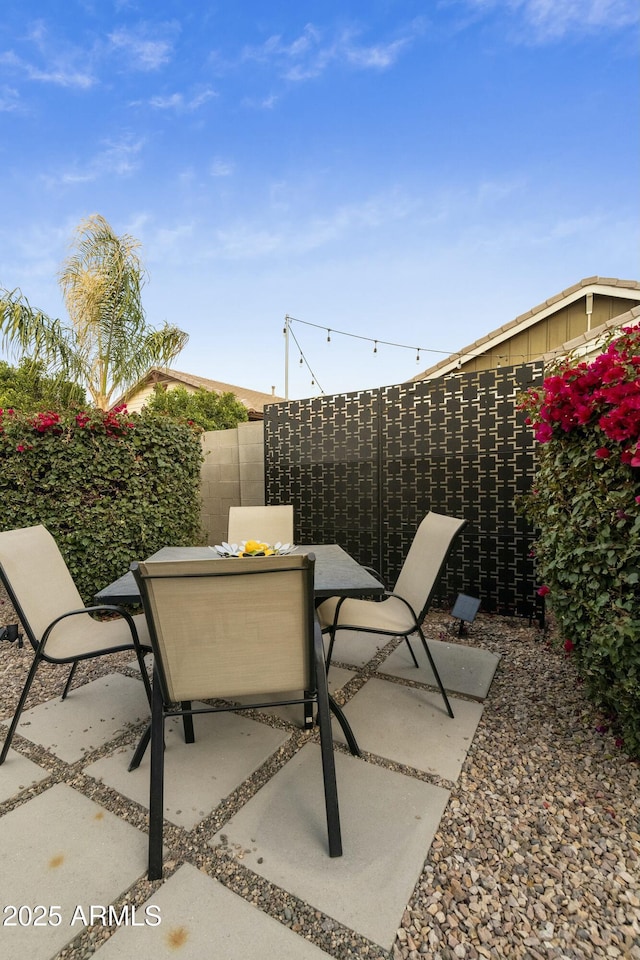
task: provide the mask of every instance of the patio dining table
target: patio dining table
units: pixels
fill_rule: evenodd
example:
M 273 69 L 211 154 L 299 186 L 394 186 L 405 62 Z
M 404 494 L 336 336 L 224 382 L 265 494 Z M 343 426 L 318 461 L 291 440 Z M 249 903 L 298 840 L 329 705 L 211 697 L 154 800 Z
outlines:
M 361 597 L 383 594 L 383 585 L 364 567 L 357 562 L 353 557 L 337 544 L 297 545 L 294 552 L 301 553 L 312 553 L 316 556 L 314 590 L 315 597 L 320 599 L 332 596 Z M 128 572 L 95 594 L 94 604 L 139 605 L 142 601 L 132 572 Z M 181 547 L 165 546 L 147 559 L 151 561 L 164 561 L 210 559 L 224 559 L 211 547 Z
M 361 597 L 383 594 L 384 588 L 381 582 L 337 544 L 315 544 L 311 545 L 297 545 L 293 553 L 314 553 L 315 559 L 314 595 L 317 601 L 330 596 Z M 93 603 L 132 606 L 141 604 L 141 598 L 133 573 L 128 572 L 95 594 Z M 148 561 L 170 561 L 210 559 L 226 560 L 212 547 L 178 547 L 168 546 L 162 548 L 150 557 Z M 138 766 L 149 742 L 150 725 L 139 742 L 129 766 L 130 771 Z M 347 723 L 343 728 L 351 753 L 360 756 L 360 748 Z M 313 724 L 313 718 L 305 709 L 304 724 L 307 728 Z M 341 710 L 330 696 L 330 707 L 335 714 Z

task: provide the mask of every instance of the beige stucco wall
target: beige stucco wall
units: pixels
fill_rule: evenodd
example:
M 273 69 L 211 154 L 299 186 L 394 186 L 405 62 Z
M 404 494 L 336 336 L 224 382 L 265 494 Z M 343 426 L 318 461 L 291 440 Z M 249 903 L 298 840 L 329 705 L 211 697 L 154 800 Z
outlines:
M 202 499 L 201 522 L 209 544 L 219 543 L 227 537 L 228 509 L 233 505 L 264 505 L 264 427 L 262 421 L 240 423 L 236 429 L 204 432 L 202 440 L 205 457 L 201 473 L 201 491 Z

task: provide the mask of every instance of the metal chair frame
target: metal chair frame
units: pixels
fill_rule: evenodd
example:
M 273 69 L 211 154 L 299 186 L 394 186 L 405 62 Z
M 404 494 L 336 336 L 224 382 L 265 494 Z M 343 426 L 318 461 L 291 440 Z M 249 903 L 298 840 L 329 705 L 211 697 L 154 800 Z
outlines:
M 334 613 L 333 622 L 322 629 L 329 637 L 329 645 L 326 658 L 327 671 L 330 665 L 337 633 L 341 629 L 359 632 L 373 633 L 391 637 L 401 637 L 405 640 L 415 667 L 420 668 L 409 639 L 410 635 L 417 632 L 433 673 L 449 717 L 453 718 L 454 714 L 439 673 L 423 632 L 421 625 L 430 607 L 438 583 L 456 541 L 466 524 L 467 520 L 459 520 L 457 528 L 453 531 L 436 573 L 429 588 L 424 604 L 420 610 L 416 611 L 406 598 L 393 591 L 385 589 L 384 594 L 374 601 L 365 601 L 373 604 L 384 602 L 385 598 L 396 598 L 409 610 L 412 620 L 411 626 L 406 630 L 383 629 L 374 624 L 375 617 L 369 625 L 354 625 L 347 622 L 339 623 L 340 609 L 348 598 L 342 597 L 338 599 Z M 383 584 L 384 582 L 376 570 L 367 567 Z
M 133 564 L 132 569 L 138 585 L 147 617 L 154 656 L 151 733 L 151 753 L 148 879 L 161 879 L 162 873 L 164 768 L 164 725 L 167 718 L 178 716 L 191 723 L 190 735 L 185 725 L 185 740 L 193 742 L 192 718 L 198 714 L 258 709 L 291 704 L 316 705 L 320 737 L 329 849 L 330 857 L 342 856 L 342 846 L 330 714 L 331 709 L 358 749 L 346 719 L 328 693 L 322 635 L 315 615 L 313 597 L 314 555 L 308 554 L 304 565 L 290 566 L 284 557 L 279 569 L 283 572 L 294 570 L 304 578 L 305 614 L 309 664 L 309 686 L 301 697 L 241 705 L 216 704 L 193 708 L 191 701 L 182 700 L 179 705 L 171 702 L 165 668 L 159 642 L 155 615 L 149 584 L 155 579 L 204 578 L 238 575 L 260 576 L 264 572 L 274 573 L 272 569 L 262 571 L 258 568 L 243 571 L 239 564 L 247 564 L 246 560 L 230 560 L 226 567 L 216 562 L 214 572 L 169 574 L 145 572 L 145 565 Z M 137 763 L 132 762 L 131 769 L 138 765 L 148 740 L 149 730 L 136 751 Z M 155 568 L 160 571 L 164 563 L 156 562 Z M 213 606 L 210 617 L 217 615 Z
M 133 617 L 124 608 L 113 605 L 100 605 L 71 610 L 57 617 L 48 624 L 39 641 L 25 613 L 19 598 L 11 583 L 4 566 L 0 562 L 0 578 L 29 640 L 35 652 L 23 689 L 0 754 L 0 765 L 5 761 L 37 671 L 42 661 L 54 664 L 71 664 L 71 669 L 63 690 L 61 699 L 66 699 L 79 662 L 85 660 L 129 650 L 135 652 L 140 669 L 148 701 L 151 706 L 152 694 L 151 687 L 144 661 L 145 652 L 151 649 L 141 644 Z M 75 656 L 58 657 L 48 654 L 46 648 L 47 642 L 55 626 L 67 618 L 83 615 L 107 613 L 116 613 L 125 620 L 131 633 L 131 642 L 107 647 Z

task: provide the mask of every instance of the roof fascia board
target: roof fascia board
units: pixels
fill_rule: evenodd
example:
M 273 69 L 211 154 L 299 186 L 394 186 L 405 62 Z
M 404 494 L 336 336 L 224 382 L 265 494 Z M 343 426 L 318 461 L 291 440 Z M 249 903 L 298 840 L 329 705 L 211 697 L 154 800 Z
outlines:
M 543 308 L 536 311 L 525 317 L 516 325 L 507 324 L 474 349 L 463 350 L 459 352 L 424 379 L 433 379 L 457 371 L 462 363 L 477 356 L 481 356 L 542 320 L 591 293 L 606 296 L 613 296 L 640 301 L 640 291 L 633 291 L 628 288 L 599 283 L 585 285 L 572 292 L 554 299 Z

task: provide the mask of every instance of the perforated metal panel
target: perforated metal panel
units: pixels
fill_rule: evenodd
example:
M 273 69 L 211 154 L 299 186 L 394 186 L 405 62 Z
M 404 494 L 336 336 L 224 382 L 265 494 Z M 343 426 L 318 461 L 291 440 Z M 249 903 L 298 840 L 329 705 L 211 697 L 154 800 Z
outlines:
M 441 601 L 452 602 L 460 591 L 482 598 L 483 609 L 530 613 L 535 592 L 533 564 L 530 554 L 532 531 L 515 509 L 515 498 L 529 488 L 534 472 L 533 437 L 516 408 L 519 393 L 542 378 L 542 363 L 507 368 L 270 406 L 265 410 L 265 467 L 267 503 L 294 503 L 296 542 L 338 542 L 362 563 L 375 566 L 390 584 L 394 582 L 418 524 L 428 510 L 464 517 L 469 522 L 449 561 L 438 595 Z

